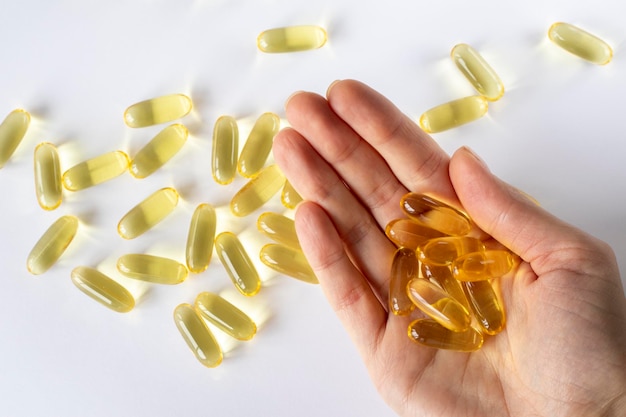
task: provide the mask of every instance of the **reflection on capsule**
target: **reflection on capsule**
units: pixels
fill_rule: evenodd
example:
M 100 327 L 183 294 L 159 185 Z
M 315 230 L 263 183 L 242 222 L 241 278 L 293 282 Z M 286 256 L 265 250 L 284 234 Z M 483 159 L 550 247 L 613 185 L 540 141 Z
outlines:
M 210 368 L 213 368 L 219 365 L 223 359 L 222 351 L 218 343 L 202 317 L 195 308 L 186 302 L 177 306 L 174 311 L 174 321 L 181 335 L 200 363 Z
M 481 333 L 470 327 L 463 331 L 458 332 L 447 329 L 435 321 L 430 319 L 418 319 L 410 324 L 408 328 L 408 335 L 411 340 L 421 345 L 435 348 L 467 352 L 471 352 L 480 349 L 483 343 L 483 337 Z
M 37 242 L 27 257 L 27 268 L 30 273 L 37 275 L 44 273 L 60 258 L 75 237 L 79 224 L 78 220 L 75 216 L 67 215 L 61 217 L 50 226 Z
M 241 175 L 248 178 L 252 177 L 262 169 L 271 151 L 274 137 L 278 133 L 280 125 L 280 118 L 274 113 L 268 112 L 263 114 L 257 119 L 248 136 L 239 156 L 238 163 L 238 170 Z
M 145 254 L 128 254 L 120 257 L 117 262 L 117 270 L 126 277 L 157 284 L 173 285 L 181 283 L 187 278 L 188 272 L 185 266 L 175 260 L 163 257 Z
M 469 327 L 471 320 L 469 313 L 462 304 L 461 304 L 434 284 L 427 280 L 422 278 L 418 278 L 410 281 L 407 286 L 407 292 L 410 299 L 419 309 L 446 328 L 455 331 L 464 331 Z
M 26 133 L 30 124 L 31 117 L 27 111 L 20 109 L 16 109 L 7 115 L 0 125 L 0 169 L 3 167 L 13 154 L 21 142 Z
M 54 210 L 61 204 L 62 198 L 62 184 L 60 162 L 56 146 L 50 143 L 45 142 L 40 144 L 35 148 L 34 157 L 34 172 L 36 196 L 39 204 L 44 210 Z
M 260 254 L 260 258 L 263 263 L 274 270 L 283 274 L 311 284 L 318 284 L 319 282 L 314 272 L 303 254 L 300 250 L 295 249 L 279 244 L 266 244 L 261 249 Z
M 238 217 L 242 217 L 247 215 L 260 208 L 276 194 L 284 184 L 285 178 L 277 165 L 271 165 L 262 170 L 258 175 L 248 181 L 232 198 L 230 204 L 231 212 Z
M 257 39 L 257 46 L 262 52 L 271 53 L 293 52 L 302 51 L 320 48 L 326 43 L 327 37 L 326 31 L 321 27 L 313 25 L 303 25 L 299 26 L 294 26 L 271 29 L 262 32 Z
M 403 211 L 409 218 L 421 224 L 447 235 L 457 236 L 461 236 L 469 233 L 472 227 L 471 221 L 467 215 L 451 206 L 424 194 L 414 193 L 408 193 L 402 197 L 400 204 Z
M 469 96 L 439 105 L 428 110 L 421 115 L 419 119 L 420 126 L 426 133 L 437 133 L 469 123 L 482 117 L 487 113 L 488 107 L 488 102 L 483 96 Z
M 119 151 L 114 151 L 101 155 L 78 164 L 70 168 L 63 173 L 62 179 L 64 187 L 70 191 L 77 191 L 100 184 L 119 176 L 128 170 L 129 163 L 129 159 L 125 152 Z
M 501 98 L 504 93 L 504 86 L 499 77 L 493 69 L 475 49 L 466 44 L 458 44 L 452 48 L 451 57 L 457 67 L 468 80 L 480 95 L 491 101 L 495 101 Z
M 188 234 L 186 249 L 186 260 L 187 266 L 192 273 L 199 273 L 207 269 L 212 257 L 216 226 L 216 215 L 215 210 L 210 204 L 199 204 L 196 208 L 193 214 Z
M 602 65 L 608 64 L 612 60 L 613 52 L 611 46 L 601 39 L 590 33 L 570 24 L 561 22 L 556 22 L 548 29 L 548 37 L 554 43 L 569 52 L 579 57 L 595 64 Z
M 208 292 L 203 292 L 197 295 L 195 302 L 195 306 L 197 310 L 204 318 L 229 335 L 239 340 L 246 341 L 252 339 L 257 330 L 256 324 L 249 316 L 225 299 L 216 294 Z
M 212 153 L 212 175 L 215 181 L 219 184 L 225 185 L 232 182 L 237 171 L 237 166 L 239 146 L 239 134 L 237 121 L 232 116 L 222 116 L 216 120 L 213 132 Z
M 165 128 L 160 132 L 149 142 L 142 148 L 137 153 L 130 164 L 129 171 L 136 178 L 145 178 L 153 173 L 161 167 L 168 161 L 182 148 L 186 141 L 188 136 L 188 131 L 186 127 L 180 124 L 174 124 Z
M 167 187 L 159 190 L 149 196 L 130 210 L 129 212 L 124 215 L 118 224 L 118 234 L 125 239 L 132 239 L 141 235 L 156 225 L 171 213 L 177 205 L 179 197 L 177 191 L 171 187 Z
M 127 126 L 135 128 L 143 127 L 170 122 L 185 116 L 192 110 L 192 102 L 190 98 L 183 94 L 173 94 L 158 97 L 139 102 L 132 105 L 127 108 L 124 113 L 124 120 Z
M 218 257 L 225 268 L 234 285 L 243 295 L 250 296 L 257 294 L 261 287 L 261 280 L 255 267 L 237 236 L 230 232 L 224 232 L 217 235 L 215 242 L 215 246 Z
M 410 281 L 419 276 L 419 262 L 416 256 L 415 251 L 408 248 L 399 248 L 395 253 L 392 262 L 389 290 L 389 295 L 388 299 L 389 307 L 393 314 L 398 315 L 407 315 L 413 310 L 415 306 L 407 294 L 407 286 Z
M 71 273 L 71 277 L 72 281 L 82 292 L 98 302 L 114 311 L 123 313 L 131 311 L 135 305 L 135 300 L 131 293 L 123 286 L 106 275 L 95 269 L 82 266 L 74 269 Z

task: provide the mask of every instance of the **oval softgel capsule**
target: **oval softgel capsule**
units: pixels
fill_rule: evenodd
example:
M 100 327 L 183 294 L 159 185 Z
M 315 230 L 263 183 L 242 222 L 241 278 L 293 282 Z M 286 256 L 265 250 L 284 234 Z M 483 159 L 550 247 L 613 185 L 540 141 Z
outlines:
M 127 126 L 134 128 L 145 127 L 170 122 L 185 116 L 191 111 L 193 106 L 192 101 L 189 97 L 183 94 L 170 94 L 142 101 L 129 106 L 124 113 L 124 120 Z
M 610 45 L 603 40 L 592 34 L 580 28 L 568 23 L 558 22 L 552 25 L 548 31 L 548 36 L 551 41 L 565 50 L 579 57 L 595 64 L 602 65 L 608 64 L 612 59 L 613 55 L 613 51 Z
M 71 215 L 67 215 L 61 217 L 50 226 L 37 242 L 27 257 L 27 268 L 29 272 L 35 275 L 42 274 L 55 264 L 73 240 L 77 232 L 79 223 L 77 218 Z
M 501 80 L 495 71 L 477 51 L 469 45 L 465 44 L 456 44 L 451 51 L 451 58 L 459 70 L 472 85 L 479 94 L 490 101 L 495 101 L 501 98 L 504 93 L 504 86 Z
M 262 32 L 257 39 L 257 46 L 262 52 L 273 53 L 296 52 L 317 49 L 323 46 L 327 40 L 327 33 L 325 29 L 319 26 L 313 25 L 301 25 L 297 26 L 293 26 L 270 29 Z

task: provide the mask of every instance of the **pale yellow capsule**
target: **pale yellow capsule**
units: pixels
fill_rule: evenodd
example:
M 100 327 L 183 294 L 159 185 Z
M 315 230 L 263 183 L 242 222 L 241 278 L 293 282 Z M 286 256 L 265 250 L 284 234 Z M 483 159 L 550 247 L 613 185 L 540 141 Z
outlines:
M 186 116 L 191 110 L 193 106 L 190 98 L 183 94 L 173 94 L 158 97 L 136 103 L 128 107 L 124 113 L 124 121 L 129 127 L 138 128 L 169 122 Z
M 484 339 L 481 333 L 471 327 L 459 332 L 447 329 L 432 319 L 418 319 L 410 324 L 408 328 L 408 335 L 411 340 L 421 345 L 435 348 L 467 352 L 471 352 L 480 349 L 483 343 Z
M 216 121 L 213 132 L 212 155 L 212 175 L 215 181 L 219 184 L 225 185 L 232 182 L 237 172 L 239 137 L 239 133 L 237 121 L 232 116 L 222 116 Z
M 604 65 L 610 62 L 613 56 L 613 51 L 610 45 L 603 40 L 588 32 L 571 24 L 560 22 L 552 24 L 548 31 L 548 37 L 554 43 L 569 52 L 581 58 L 598 65 Z
M 27 131 L 31 120 L 30 114 L 26 111 L 21 109 L 17 109 L 9 113 L 0 125 L 0 169 L 3 167 L 13 154 L 21 142 Z
M 120 257 L 117 262 L 117 268 L 120 273 L 127 277 L 143 281 L 157 284 L 174 285 L 181 283 L 186 280 L 188 273 L 187 268 L 183 265 L 175 260 L 168 258 L 153 255 L 143 254 L 128 254 Z
M 262 169 L 271 151 L 274 137 L 278 133 L 280 126 L 280 118 L 274 113 L 268 112 L 263 114 L 258 118 L 250 132 L 239 157 L 238 162 L 238 172 L 245 177 L 252 177 Z
M 131 209 L 120 221 L 117 228 L 119 235 L 125 239 L 132 239 L 141 235 L 156 225 L 171 213 L 177 205 L 179 197 L 178 193 L 174 188 L 166 187 L 155 192 Z
M 196 208 L 193 214 L 188 234 L 186 249 L 186 261 L 188 269 L 194 273 L 199 273 L 206 270 L 212 258 L 216 226 L 216 214 L 214 208 L 208 204 L 199 204 Z
M 135 305 L 135 300 L 131 293 L 123 286 L 106 275 L 95 269 L 82 266 L 74 269 L 71 274 L 72 281 L 82 292 L 98 302 L 114 311 L 122 313 L 131 311 Z
M 202 317 L 196 309 L 189 304 L 185 303 L 177 306 L 174 311 L 174 321 L 181 335 L 200 363 L 210 368 L 216 367 L 223 361 L 223 353 L 218 343 Z
M 447 329 L 454 331 L 464 331 L 470 326 L 471 318 L 467 309 L 461 304 L 434 284 L 427 280 L 422 278 L 416 278 L 408 282 L 407 289 L 408 295 L 412 302 L 422 311 Z
M 140 149 L 131 162 L 129 169 L 131 174 L 136 178 L 145 178 L 153 173 L 161 167 L 175 155 L 184 145 L 188 137 L 188 131 L 186 127 L 180 124 L 174 124 L 165 128 L 160 132 L 149 142 L 144 147 Z
M 400 248 L 395 252 L 392 264 L 390 278 L 388 302 L 389 308 L 394 315 L 407 315 L 414 310 L 415 306 L 407 294 L 407 286 L 410 281 L 419 276 L 419 263 L 415 251 L 408 248 Z
M 451 49 L 451 57 L 456 66 L 472 85 L 480 95 L 490 101 L 495 101 L 501 98 L 504 93 L 504 86 L 498 75 L 476 50 L 467 44 L 458 44 Z
M 295 249 L 279 244 L 266 244 L 261 248 L 260 255 L 261 261 L 267 266 L 280 273 L 311 284 L 318 284 L 319 282 L 314 272 L 303 254 L 300 250 Z
M 294 52 L 315 49 L 322 47 L 327 42 L 327 33 L 325 29 L 319 26 L 313 25 L 302 25 L 298 26 L 293 26 L 270 29 L 262 32 L 257 39 L 257 46 L 262 52 L 271 53 Z
M 257 294 L 261 287 L 261 280 L 255 267 L 237 236 L 230 232 L 223 232 L 218 235 L 215 240 L 215 246 L 218 257 L 225 268 L 234 285 L 243 295 L 250 296 Z
M 43 274 L 60 258 L 75 237 L 79 224 L 78 220 L 75 216 L 67 215 L 61 217 L 50 226 L 35 245 L 29 254 L 27 260 L 27 268 L 29 272 L 35 275 Z
M 62 179 L 64 187 L 70 191 L 76 191 L 97 185 L 117 177 L 121 175 L 128 170 L 129 162 L 128 156 L 123 151 L 114 151 L 101 155 L 78 164 L 70 168 L 63 173 Z
M 280 214 L 269 212 L 265 212 L 260 215 L 257 220 L 257 227 L 260 232 L 271 239 L 277 242 L 297 250 L 301 250 L 300 244 L 296 232 L 294 220 Z
M 463 98 L 451 101 L 432 108 L 423 113 L 419 119 L 420 126 L 426 133 L 436 133 L 451 129 L 476 120 L 482 117 L 487 113 L 488 107 L 488 102 L 483 96 L 469 96 Z
M 56 146 L 47 142 L 39 144 L 35 149 L 34 154 L 34 173 L 36 197 L 39 204 L 44 210 L 54 210 L 61 204 L 62 198 L 62 185 L 60 161 Z
M 284 184 L 285 178 L 277 165 L 270 165 L 262 170 L 258 175 L 248 181 L 232 198 L 230 204 L 231 213 L 239 217 L 243 217 L 253 212 L 261 207 L 275 195 Z
M 287 179 L 281 193 L 281 201 L 283 205 L 287 208 L 291 209 L 295 209 L 296 207 L 303 199 Z
M 252 339 L 256 333 L 257 327 L 253 320 L 241 310 L 228 301 L 216 294 L 208 292 L 201 292 L 196 298 L 195 303 L 195 307 L 201 316 L 229 335 L 239 340 L 246 341 Z

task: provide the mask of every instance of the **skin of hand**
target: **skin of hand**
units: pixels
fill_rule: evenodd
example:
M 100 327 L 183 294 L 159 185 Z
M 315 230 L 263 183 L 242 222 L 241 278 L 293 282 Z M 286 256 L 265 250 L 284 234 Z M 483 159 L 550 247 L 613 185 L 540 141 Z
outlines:
M 449 157 L 426 133 L 378 92 L 353 79 L 332 83 L 325 96 L 304 92 L 295 93 L 287 100 L 286 113 L 291 125 L 276 136 L 273 149 L 276 162 L 305 201 L 298 206 L 295 221 L 300 242 L 328 300 L 354 342 L 380 395 L 398 414 L 408 416 L 626 416 L 626 300 L 613 250 L 606 244 L 552 216 L 512 186 L 500 181 L 470 149 L 462 147 Z M 479 227 L 522 259 L 515 273 L 499 279 L 499 289 L 507 314 L 507 327 L 496 336 L 488 336 L 478 352 L 464 353 L 428 348 L 410 341 L 406 333 L 410 318 L 391 315 L 387 306 L 389 273 L 395 246 L 385 237 L 384 228 L 389 221 L 402 216 L 399 200 L 408 191 L 425 193 L 465 209 Z

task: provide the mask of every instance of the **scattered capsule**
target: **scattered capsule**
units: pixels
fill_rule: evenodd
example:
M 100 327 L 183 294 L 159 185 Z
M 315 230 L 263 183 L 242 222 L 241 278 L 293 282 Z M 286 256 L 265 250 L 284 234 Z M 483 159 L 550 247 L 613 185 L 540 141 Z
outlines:
M 412 322 L 408 328 L 408 335 L 411 340 L 421 345 L 435 348 L 467 352 L 475 351 L 481 348 L 484 340 L 482 334 L 470 326 L 466 330 L 458 332 L 447 329 L 435 321 L 430 319 L 419 319 Z
M 236 288 L 244 295 L 249 296 L 254 296 L 260 290 L 261 282 L 257 271 L 255 267 L 237 236 L 230 232 L 223 232 L 218 235 L 215 240 L 215 247 L 219 258 Z
M 468 253 L 484 251 L 485 247 L 483 243 L 479 240 L 471 237 L 463 236 L 459 237 L 455 236 L 444 237 L 431 239 L 418 248 L 418 256 L 421 262 L 432 265 L 440 265 L 444 266 L 451 265 L 455 259 Z
M 132 239 L 141 235 L 156 225 L 172 212 L 178 203 L 179 196 L 177 190 L 167 187 L 159 190 L 149 196 L 125 214 L 118 224 L 118 232 L 121 237 L 125 239 Z
M 174 311 L 174 321 L 181 335 L 200 363 L 210 368 L 216 367 L 223 361 L 223 353 L 218 343 L 202 317 L 195 308 L 186 302 L 177 306 Z
M 114 151 L 101 155 L 78 164 L 65 171 L 62 176 L 63 186 L 70 191 L 76 191 L 97 185 L 117 177 L 127 171 L 130 163 L 127 154 L 121 151 Z
M 233 117 L 227 116 L 222 116 L 216 120 L 213 132 L 212 153 L 212 175 L 215 181 L 219 184 L 225 185 L 232 182 L 237 171 L 239 139 L 239 134 L 237 121 Z
M 56 146 L 47 142 L 39 144 L 35 149 L 34 154 L 34 173 L 36 197 L 39 204 L 44 210 L 54 210 L 61 204 L 62 198 L 62 176 L 58 152 Z
M 194 273 L 199 273 L 207 269 L 212 257 L 216 226 L 216 214 L 214 208 L 208 204 L 199 204 L 196 208 L 193 214 L 188 235 L 186 249 L 186 261 L 188 269 Z
M 452 270 L 454 278 L 461 281 L 476 281 L 492 279 L 500 277 L 508 273 L 514 267 L 516 260 L 512 253 L 506 250 L 486 250 L 484 251 L 470 253 L 459 257 L 452 263 Z
M 612 60 L 613 52 L 611 46 L 601 39 L 571 24 L 560 22 L 552 24 L 548 31 L 548 37 L 554 43 L 569 52 L 579 57 L 595 64 L 602 65 L 608 64 Z
M 136 103 L 128 107 L 124 113 L 124 120 L 127 126 L 134 128 L 138 128 L 170 122 L 174 120 L 179 119 L 187 115 L 192 110 L 192 102 L 190 98 L 183 94 L 172 94 L 158 97 Z
M 246 314 L 224 298 L 216 294 L 208 292 L 201 292 L 196 298 L 195 303 L 195 307 L 201 316 L 229 335 L 239 340 L 246 341 L 252 339 L 256 333 L 257 327 L 253 320 Z
M 260 254 L 260 258 L 263 263 L 270 268 L 283 274 L 311 284 L 318 284 L 319 282 L 303 253 L 299 250 L 295 249 L 279 244 L 266 244 L 261 249 Z
M 472 228 L 472 223 L 468 216 L 462 212 L 442 202 L 423 194 L 413 193 L 408 193 L 402 197 L 400 204 L 402 209 L 407 216 L 413 220 L 435 230 L 447 235 L 457 236 L 461 236 L 469 233 Z
M 475 49 L 466 44 L 458 44 L 452 48 L 451 57 L 457 67 L 470 82 L 479 94 L 490 101 L 495 101 L 501 98 L 504 93 L 504 86 L 499 77 L 493 69 Z
M 287 208 L 291 209 L 295 209 L 296 207 L 303 199 L 287 179 L 281 193 L 281 201 L 283 205 Z
M 461 304 L 434 284 L 427 280 L 422 278 L 419 278 L 410 280 L 407 286 L 407 293 L 412 302 L 423 312 L 446 328 L 455 331 L 464 331 L 470 326 L 471 318 L 469 313 L 462 304 Z
M 471 308 L 481 327 L 484 332 L 491 335 L 497 334 L 504 329 L 506 320 L 504 309 L 493 287 L 489 281 L 476 281 L 474 282 L 462 282 L 463 288 Z
M 263 234 L 276 242 L 297 250 L 302 250 L 296 232 L 294 220 L 280 214 L 269 212 L 265 212 L 260 215 L 257 220 L 257 229 Z
M 175 260 L 163 257 L 145 254 L 128 254 L 120 257 L 117 262 L 117 270 L 126 277 L 157 284 L 175 285 L 181 283 L 186 280 L 188 273 L 187 268 L 183 265 Z
M 480 118 L 486 114 L 488 109 L 488 102 L 483 96 L 470 96 L 448 102 L 435 107 L 428 110 L 421 115 L 419 119 L 420 126 L 426 133 L 437 133 L 463 125 L 476 120 Z
M 188 137 L 188 131 L 186 127 L 180 124 L 174 124 L 165 128 L 160 132 L 137 153 L 130 164 L 129 171 L 136 178 L 145 178 L 153 173 L 161 167 L 175 155 L 184 145 Z
M 232 198 L 230 204 L 230 209 L 233 214 L 239 217 L 245 216 L 260 208 L 276 194 L 284 184 L 285 178 L 277 165 L 270 165 L 262 170 L 258 175 L 248 181 Z
M 416 251 L 419 246 L 429 239 L 437 237 L 442 237 L 446 235 L 443 233 L 409 219 L 396 219 L 388 223 L 385 229 L 386 236 L 399 247 L 405 247 Z
M 257 37 L 257 46 L 262 52 L 271 53 L 293 52 L 317 49 L 323 46 L 327 40 L 327 34 L 324 28 L 314 25 L 302 25 L 300 26 L 294 26 L 277 28 L 264 31 Z
M 78 227 L 78 220 L 75 216 L 67 215 L 61 217 L 50 226 L 34 246 L 27 258 L 27 268 L 29 272 L 35 275 L 43 274 L 59 259 L 75 237 Z
M 98 302 L 114 311 L 122 313 L 131 311 L 135 305 L 135 299 L 129 291 L 119 283 L 97 270 L 92 268 L 82 266 L 74 269 L 71 273 L 72 282 L 84 293 Z
M 432 265 L 421 262 L 420 267 L 422 275 L 425 279 L 436 284 L 440 287 L 453 298 L 464 306 L 470 312 L 470 307 L 460 282 L 455 279 L 449 266 Z
M 392 261 L 388 300 L 390 309 L 394 315 L 407 315 L 413 310 L 415 306 L 407 294 L 407 286 L 410 281 L 419 276 L 419 262 L 416 256 L 415 251 L 408 248 L 399 248 L 395 253 Z
M 27 111 L 20 109 L 16 109 L 7 115 L 0 125 L 0 169 L 3 167 L 13 154 L 21 142 L 27 131 L 29 126 L 31 117 Z
M 238 160 L 238 170 L 241 175 L 245 177 L 252 177 L 262 169 L 271 151 L 274 137 L 278 133 L 280 125 L 280 119 L 275 113 L 268 112 L 263 114 L 257 119 L 246 140 Z

